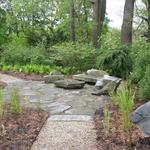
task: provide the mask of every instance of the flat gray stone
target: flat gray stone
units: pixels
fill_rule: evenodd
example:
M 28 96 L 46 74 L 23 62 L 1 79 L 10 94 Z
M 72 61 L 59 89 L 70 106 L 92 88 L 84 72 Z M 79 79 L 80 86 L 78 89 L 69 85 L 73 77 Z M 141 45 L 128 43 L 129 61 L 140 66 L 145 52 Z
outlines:
M 53 115 L 49 117 L 48 120 L 51 121 L 91 121 L 94 119 L 90 116 L 86 115 Z
M 64 79 L 64 75 L 46 75 L 48 76 L 44 76 L 44 79 L 45 83 L 54 83 L 56 81 Z
M 60 81 L 56 81 L 55 84 L 56 87 L 67 89 L 80 89 L 84 87 L 85 83 L 86 82 L 74 80 L 58 80 Z
M 73 79 L 86 82 L 86 83 L 95 84 L 97 81 L 97 77 L 91 76 L 92 75 L 81 74 L 77 74 L 79 75 L 75 75 L 74 74 Z
M 59 105 L 55 107 L 51 107 L 50 110 L 50 114 L 58 114 L 62 113 L 71 108 L 72 107 L 67 105 L 63 104 L 65 105 Z

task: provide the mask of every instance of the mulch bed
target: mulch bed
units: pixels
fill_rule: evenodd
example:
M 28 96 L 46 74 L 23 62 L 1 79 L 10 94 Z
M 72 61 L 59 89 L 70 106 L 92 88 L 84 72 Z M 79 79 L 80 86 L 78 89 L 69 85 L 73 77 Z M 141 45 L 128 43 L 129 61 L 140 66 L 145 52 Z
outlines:
M 7 86 L 7 84 L 1 81 L 0 82 L 0 88 L 3 88 Z
M 126 134 L 123 130 L 122 120 L 121 115 L 118 111 L 118 109 L 112 105 L 110 105 L 111 119 L 110 129 L 111 129 L 109 134 L 106 138 L 104 131 L 103 124 L 102 119 L 103 121 L 103 109 L 98 110 L 96 111 L 94 119 L 95 123 L 95 127 L 97 131 L 97 139 L 99 144 L 98 145 L 98 149 L 101 150 L 150 150 L 150 138 L 148 137 L 146 138 L 141 131 L 136 125 L 133 125 L 132 129 L 130 130 L 130 134 Z
M 8 72 L 0 71 L 0 73 L 8 74 L 9 75 L 23 79 L 28 80 L 38 81 L 42 81 L 43 80 L 43 76 L 46 74 L 36 74 L 34 73 L 28 74 L 21 72 L 7 71 Z
M 48 113 L 44 111 L 40 110 L 29 109 L 27 108 L 23 108 L 20 114 L 16 114 L 12 113 L 9 105 L 6 105 L 5 111 L 4 115 L 2 119 L 0 119 L 0 150 L 29 150 L 36 139 L 40 131 L 48 117 Z

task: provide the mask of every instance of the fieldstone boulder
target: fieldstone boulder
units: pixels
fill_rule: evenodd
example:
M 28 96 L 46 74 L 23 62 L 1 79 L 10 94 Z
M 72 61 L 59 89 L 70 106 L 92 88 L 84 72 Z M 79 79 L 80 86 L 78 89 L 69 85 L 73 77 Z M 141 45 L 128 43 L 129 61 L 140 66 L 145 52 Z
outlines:
M 64 75 L 48 75 L 43 77 L 45 78 L 44 79 L 45 83 L 54 83 L 55 81 L 62 80 L 64 79 Z
M 145 104 L 139 107 L 132 113 L 131 118 L 132 122 L 139 125 L 143 132 L 148 136 L 150 136 L 150 101 Z
M 85 83 L 86 82 L 74 80 L 69 79 L 71 80 L 60 80 L 55 82 L 55 86 L 58 87 L 66 89 L 80 89 L 84 87 Z
M 119 78 L 107 75 L 104 75 L 104 77 L 98 80 L 97 81 L 95 87 L 93 89 L 92 94 L 95 95 L 107 95 L 111 92 L 112 92 L 116 91 L 121 81 L 121 79 Z
M 84 74 L 77 74 L 79 75 L 75 75 L 74 74 L 73 79 L 86 82 L 86 83 L 95 84 L 97 80 L 97 78 L 93 76 Z
M 62 75 L 62 73 L 58 71 L 54 71 L 50 72 L 50 75 Z
M 84 74 L 81 74 L 75 75 L 74 74 L 73 79 L 86 82 L 87 83 L 91 84 L 95 84 L 99 78 L 100 80 L 104 75 L 108 75 L 105 71 L 93 69 L 89 70 Z
M 102 70 L 92 69 L 87 71 L 87 75 L 93 76 L 98 78 L 102 78 L 104 75 L 108 75 L 108 73 Z

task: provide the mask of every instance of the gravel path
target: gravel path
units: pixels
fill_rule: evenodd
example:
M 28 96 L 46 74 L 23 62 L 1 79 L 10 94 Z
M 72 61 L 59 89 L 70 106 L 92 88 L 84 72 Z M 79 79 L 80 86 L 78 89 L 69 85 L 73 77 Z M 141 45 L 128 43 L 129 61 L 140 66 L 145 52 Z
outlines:
M 56 120 L 57 117 L 53 118 L 54 117 L 48 119 L 45 125 L 41 131 L 38 137 L 36 142 L 33 145 L 31 149 L 32 150 L 97 150 L 96 133 L 96 132 L 93 127 L 93 123 L 92 120 L 88 120 L 89 117 L 80 116 L 75 117 L 74 115 L 73 120 L 71 120 L 67 119 L 67 121 L 64 121 L 64 119 L 62 119 L 63 121 Z M 77 120 L 81 117 L 82 118 L 81 121 Z

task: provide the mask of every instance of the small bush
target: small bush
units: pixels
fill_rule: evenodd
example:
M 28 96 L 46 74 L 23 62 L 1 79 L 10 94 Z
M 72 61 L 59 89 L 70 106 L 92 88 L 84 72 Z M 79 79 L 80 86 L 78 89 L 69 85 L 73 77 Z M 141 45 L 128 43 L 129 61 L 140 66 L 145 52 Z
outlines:
M 13 89 L 11 93 L 11 108 L 12 112 L 17 113 L 15 114 L 19 114 L 21 112 L 20 101 L 19 94 L 17 90 L 15 89 Z
M 44 61 L 46 61 L 48 57 L 45 53 L 45 49 L 43 45 L 42 44 L 38 44 L 40 45 L 34 47 L 27 44 L 26 40 L 25 39 L 20 37 L 20 38 L 14 36 L 12 41 L 8 44 L 4 46 L 4 50 L 3 51 L 0 55 L 1 59 L 2 62 L 9 65 L 14 65 L 18 64 L 23 65 L 31 63 L 34 64 L 43 64 L 48 63 Z
M 49 49 L 50 56 L 51 64 L 55 64 L 57 66 L 76 68 L 78 70 L 86 70 L 95 66 L 97 56 L 99 52 L 90 45 L 86 44 L 85 45 L 78 43 L 75 45 L 74 45 L 71 43 L 64 43 L 60 45 L 56 45 Z
M 114 49 L 101 52 L 101 53 L 97 59 L 97 67 L 101 69 L 106 71 L 112 75 L 119 77 L 125 78 L 128 77 L 129 74 L 132 69 L 132 61 L 130 55 L 130 49 L 126 47 L 119 47 L 118 49 Z

